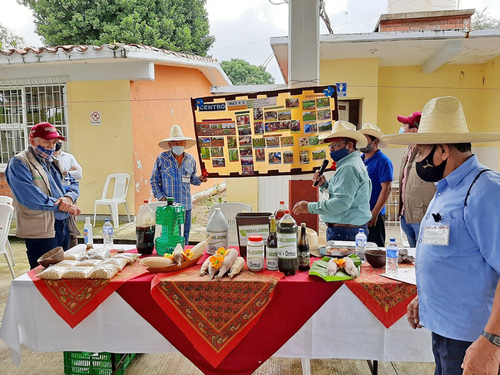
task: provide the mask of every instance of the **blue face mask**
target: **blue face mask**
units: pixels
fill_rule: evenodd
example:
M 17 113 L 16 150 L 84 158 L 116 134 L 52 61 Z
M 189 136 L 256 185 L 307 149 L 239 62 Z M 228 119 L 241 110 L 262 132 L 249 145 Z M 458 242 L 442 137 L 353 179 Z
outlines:
M 330 151 L 330 155 L 332 159 L 336 162 L 337 162 L 346 156 L 350 153 L 348 149 L 344 147 L 344 148 L 334 151 Z
M 401 134 L 403 134 L 405 131 L 403 126 L 401 126 L 398 133 Z
M 43 159 L 47 159 L 52 156 L 55 151 L 55 149 L 47 149 L 39 145 L 38 144 L 36 148 L 34 148 L 34 152 L 40 157 Z

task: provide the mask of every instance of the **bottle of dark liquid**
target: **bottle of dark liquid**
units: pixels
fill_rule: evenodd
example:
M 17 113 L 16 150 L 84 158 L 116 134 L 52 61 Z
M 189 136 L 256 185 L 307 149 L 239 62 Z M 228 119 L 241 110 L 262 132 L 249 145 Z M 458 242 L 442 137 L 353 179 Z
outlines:
M 298 262 L 297 244 L 298 240 L 297 236 L 298 228 L 296 222 L 290 214 L 290 211 L 287 210 L 277 226 L 278 254 L 278 263 L 279 271 L 283 272 L 285 276 L 290 275 L 294 275 L 298 269 L 299 261 Z
M 139 253 L 148 255 L 152 253 L 154 249 L 155 225 L 155 213 L 151 209 L 148 204 L 148 200 L 145 200 L 143 206 L 142 204 L 140 208 L 136 217 L 136 247 Z
M 307 237 L 306 230 L 306 224 L 301 222 L 301 231 L 298 244 L 299 271 L 306 271 L 310 269 L 310 250 Z
M 278 257 L 276 225 L 276 220 L 274 215 L 271 215 L 269 219 L 270 219 L 269 228 L 269 235 L 267 239 L 266 254 L 266 268 L 271 271 L 276 271 L 279 269 L 278 264 Z
M 288 210 L 286 206 L 284 201 L 280 201 L 279 204 L 279 206 L 275 212 L 274 215 L 277 221 L 281 220 L 281 219 L 284 215 L 286 210 Z

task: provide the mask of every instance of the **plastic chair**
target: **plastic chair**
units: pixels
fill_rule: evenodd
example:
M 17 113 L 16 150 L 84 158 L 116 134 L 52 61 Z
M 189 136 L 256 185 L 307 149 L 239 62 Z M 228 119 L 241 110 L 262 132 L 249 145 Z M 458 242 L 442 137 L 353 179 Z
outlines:
M 10 253 L 10 257 L 12 262 L 12 265 L 14 266 L 16 265 L 15 260 L 15 259 L 12 247 L 8 239 L 8 234 L 7 236 L 6 245 L 8 248 Z M 13 198 L 8 196 L 0 196 L 0 204 L 4 203 L 13 206 Z
M 229 226 L 229 235 L 228 246 L 239 246 L 236 219 L 236 214 L 244 211 L 248 212 L 252 212 L 252 207 L 247 204 L 236 202 L 228 202 L 219 204 L 210 207 L 209 212 L 209 219 L 216 208 L 220 208 L 225 217 L 228 222 Z
M 13 269 L 11 261 L 6 248 L 6 244 L 11 225 L 14 208 L 11 204 L 5 203 L 0 203 L 0 254 L 3 254 L 5 258 L 13 279 L 16 277 Z
M 126 200 L 129 185 L 130 181 L 130 175 L 126 173 L 116 173 L 108 175 L 108 176 L 103 189 L 102 198 L 95 201 L 94 216 L 94 226 L 95 226 L 97 206 L 100 205 L 109 205 L 114 226 L 114 228 L 119 228 L 118 204 L 124 203 L 127 211 L 128 222 L 131 222 L 128 206 Z M 114 189 L 112 198 L 106 198 L 108 190 L 110 183 L 114 178 Z

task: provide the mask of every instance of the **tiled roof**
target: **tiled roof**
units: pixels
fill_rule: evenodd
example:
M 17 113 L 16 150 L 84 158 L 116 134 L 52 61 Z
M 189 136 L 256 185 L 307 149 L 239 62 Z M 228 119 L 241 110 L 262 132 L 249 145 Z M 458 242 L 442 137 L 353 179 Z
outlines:
M 1 49 L 0 53 L 5 56 L 11 56 L 15 54 L 22 56 L 24 56 L 31 53 L 35 55 L 52 54 L 59 52 L 69 53 L 76 52 L 84 53 L 90 50 L 95 52 L 107 49 L 113 50 L 137 48 L 137 50 L 152 51 L 168 55 L 200 61 L 209 62 L 216 62 L 218 61 L 209 57 L 204 57 L 184 52 L 177 52 L 159 48 L 137 44 L 132 44 L 114 43 L 112 44 L 105 44 L 101 46 L 87 45 L 65 45 L 50 47 L 43 47 L 37 48 L 31 47 L 21 48 Z

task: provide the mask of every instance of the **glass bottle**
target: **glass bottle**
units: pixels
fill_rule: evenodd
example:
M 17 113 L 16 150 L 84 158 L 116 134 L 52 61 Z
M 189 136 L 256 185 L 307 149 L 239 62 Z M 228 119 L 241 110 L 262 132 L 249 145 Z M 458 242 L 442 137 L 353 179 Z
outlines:
M 299 270 L 304 271 L 308 271 L 310 268 L 310 250 L 308 241 L 307 236 L 306 227 L 306 223 L 301 223 L 301 233 L 299 238 L 298 247 Z
M 270 221 L 269 226 L 269 235 L 267 239 L 266 254 L 266 268 L 271 271 L 276 271 L 279 269 L 278 264 L 278 251 L 277 246 L 276 219 L 274 215 L 271 215 L 269 218 Z

